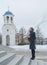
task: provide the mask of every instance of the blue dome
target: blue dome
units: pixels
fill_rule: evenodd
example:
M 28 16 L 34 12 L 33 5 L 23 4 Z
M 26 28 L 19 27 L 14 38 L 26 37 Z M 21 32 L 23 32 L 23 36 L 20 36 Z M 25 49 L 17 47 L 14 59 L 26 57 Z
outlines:
M 4 15 L 13 15 L 13 13 L 9 11 L 7 11 L 7 13 L 6 11 Z

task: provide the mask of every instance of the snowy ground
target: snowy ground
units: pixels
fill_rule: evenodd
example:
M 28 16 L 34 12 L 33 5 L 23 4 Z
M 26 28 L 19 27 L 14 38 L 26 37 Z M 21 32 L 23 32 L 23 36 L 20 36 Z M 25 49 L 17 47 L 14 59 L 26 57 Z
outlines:
M 20 46 L 17 45 L 15 46 L 9 46 L 12 48 L 16 49 L 17 51 L 21 50 L 20 51 L 24 50 L 22 51 L 26 50 L 29 51 L 30 49 L 29 50 L 29 45 L 22 45 L 24 46 L 18 45 Z M 36 51 L 40 51 L 42 52 L 45 51 L 43 52 L 47 51 L 47 45 L 36 45 Z
M 41 61 L 47 62 L 47 45 L 36 45 L 36 51 L 35 56 L 36 54 L 36 59 L 43 60 Z M 10 46 L 10 47 L 15 49 L 16 51 L 17 56 L 18 55 L 22 55 L 31 57 L 31 55 L 32 57 L 31 52 L 29 48 L 29 45 L 21 45 L 23 46 L 19 45 L 20 46 L 17 45 L 15 46 Z M 47 65 L 47 64 L 46 63 L 46 65 Z

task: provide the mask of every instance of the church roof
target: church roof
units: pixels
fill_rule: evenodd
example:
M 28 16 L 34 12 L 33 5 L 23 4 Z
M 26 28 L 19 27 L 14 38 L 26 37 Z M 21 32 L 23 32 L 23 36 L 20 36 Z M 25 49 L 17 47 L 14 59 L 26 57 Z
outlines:
M 6 11 L 4 15 L 13 15 L 13 13 L 9 11 Z

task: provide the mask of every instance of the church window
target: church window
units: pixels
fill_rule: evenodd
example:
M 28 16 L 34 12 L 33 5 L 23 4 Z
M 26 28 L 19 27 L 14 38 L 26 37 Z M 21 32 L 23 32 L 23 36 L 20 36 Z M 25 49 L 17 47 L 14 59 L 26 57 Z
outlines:
M 9 20 L 9 16 L 7 16 L 7 24 Z
M 13 20 L 13 19 L 11 16 L 11 24 Z

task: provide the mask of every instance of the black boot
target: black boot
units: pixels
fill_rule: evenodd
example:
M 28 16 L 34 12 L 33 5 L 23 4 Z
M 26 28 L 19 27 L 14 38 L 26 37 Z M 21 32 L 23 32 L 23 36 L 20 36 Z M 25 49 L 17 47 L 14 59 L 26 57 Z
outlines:
M 35 58 L 35 49 L 32 49 L 32 58 L 30 59 L 34 60 Z
M 35 58 L 35 56 L 30 59 L 32 60 L 36 59 Z

